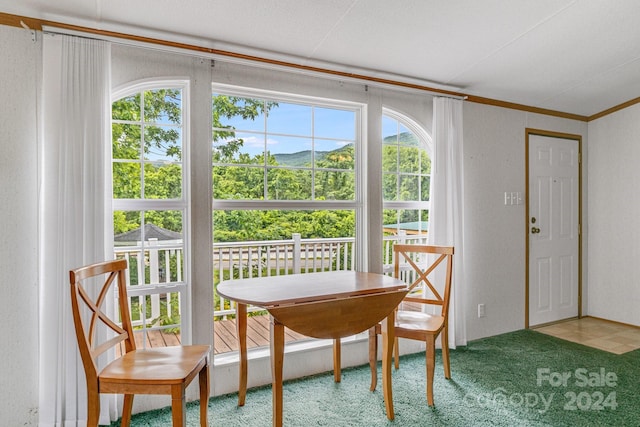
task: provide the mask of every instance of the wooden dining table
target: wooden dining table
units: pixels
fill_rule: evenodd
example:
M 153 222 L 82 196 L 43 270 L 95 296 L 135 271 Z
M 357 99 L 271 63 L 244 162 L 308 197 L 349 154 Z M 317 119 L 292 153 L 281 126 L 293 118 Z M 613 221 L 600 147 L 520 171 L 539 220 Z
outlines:
M 247 305 L 262 307 L 270 312 L 270 348 L 272 380 L 273 426 L 280 427 L 283 422 L 283 390 L 284 330 L 285 326 L 304 335 L 315 338 L 336 340 L 362 332 L 382 321 L 382 371 L 383 393 L 387 418 L 394 419 L 391 379 L 391 360 L 393 352 L 395 309 L 409 290 L 403 281 L 381 274 L 350 271 L 335 271 L 222 281 L 217 287 L 217 294 L 237 303 L 237 329 L 240 355 L 238 403 L 241 407 L 245 403 L 247 383 Z

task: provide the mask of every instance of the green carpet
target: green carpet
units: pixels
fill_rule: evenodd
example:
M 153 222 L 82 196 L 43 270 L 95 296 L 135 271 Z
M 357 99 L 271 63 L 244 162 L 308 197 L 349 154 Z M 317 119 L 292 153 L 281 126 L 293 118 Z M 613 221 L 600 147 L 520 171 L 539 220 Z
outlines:
M 285 426 L 516 426 L 640 426 L 640 349 L 620 356 L 565 341 L 530 330 L 523 330 L 470 342 L 468 346 L 451 352 L 452 380 L 444 380 L 440 355 L 438 351 L 434 387 L 435 407 L 431 408 L 426 404 L 424 355 L 420 354 L 402 356 L 399 370 L 393 372 L 395 421 L 387 421 L 380 383 L 376 392 L 369 392 L 369 368 L 365 366 L 343 370 L 342 383 L 334 384 L 332 373 L 286 382 L 284 386 L 284 408 Z M 238 427 L 271 426 L 271 387 L 267 386 L 249 390 L 245 407 L 237 407 L 237 395 L 233 394 L 212 398 L 209 403 L 210 426 Z M 131 424 L 136 427 L 171 426 L 170 408 L 135 415 Z M 188 426 L 199 426 L 198 402 L 188 404 Z

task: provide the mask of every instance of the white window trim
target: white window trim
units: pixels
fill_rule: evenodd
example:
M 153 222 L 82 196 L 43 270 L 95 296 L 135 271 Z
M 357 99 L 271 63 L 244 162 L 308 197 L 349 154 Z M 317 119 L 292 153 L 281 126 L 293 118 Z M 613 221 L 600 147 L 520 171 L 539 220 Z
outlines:
M 383 106 L 381 120 L 384 115 L 396 120 L 410 131 L 415 134 L 422 146 L 432 160 L 433 158 L 433 145 L 431 136 L 427 133 L 425 129 L 409 116 L 405 114 Z M 431 196 L 429 201 L 385 201 L 383 198 L 383 205 L 382 209 L 399 210 L 430 210 Z M 379 176 L 383 176 L 382 170 Z M 433 169 L 433 160 L 432 167 Z
M 250 98 L 255 98 L 302 104 L 307 104 L 319 107 L 343 109 L 353 111 L 356 116 L 356 129 L 354 149 L 356 161 L 354 165 L 355 181 L 355 197 L 354 201 L 298 200 L 293 201 L 277 200 L 230 200 L 212 199 L 214 210 L 256 210 L 265 209 L 274 210 L 278 209 L 297 210 L 354 210 L 356 226 L 355 234 L 356 244 L 356 270 L 366 271 L 366 249 L 368 245 L 364 197 L 366 192 L 366 167 L 365 118 L 367 113 L 366 104 L 355 102 L 260 89 L 217 83 L 212 83 L 212 93 Z
M 427 132 L 420 124 L 409 115 L 387 107 L 382 107 L 382 116 L 388 116 L 399 121 L 418 137 L 419 141 L 424 142 L 425 146 L 424 147 L 431 158 L 433 157 L 433 144 L 431 136 Z
M 112 199 L 112 211 L 123 210 L 184 210 L 182 223 L 183 233 L 183 259 L 182 282 L 169 285 L 144 286 L 137 290 L 129 290 L 130 297 L 140 294 L 151 294 L 161 292 L 171 292 L 171 290 L 183 292 L 180 306 L 181 320 L 180 318 L 181 338 L 183 344 L 190 344 L 192 340 L 192 303 L 190 250 L 191 234 L 191 188 L 190 157 L 190 123 L 191 117 L 190 104 L 190 79 L 183 77 L 165 77 L 144 79 L 126 83 L 112 90 L 111 99 L 111 104 L 119 99 L 148 90 L 159 89 L 180 89 L 182 93 L 182 152 L 181 156 L 182 182 L 182 199 Z M 111 168 L 108 179 L 113 180 Z

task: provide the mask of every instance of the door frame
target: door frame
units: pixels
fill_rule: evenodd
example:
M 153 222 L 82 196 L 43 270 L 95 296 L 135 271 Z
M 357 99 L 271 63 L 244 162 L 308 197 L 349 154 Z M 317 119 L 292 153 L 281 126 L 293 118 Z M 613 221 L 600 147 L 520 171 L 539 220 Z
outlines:
M 576 141 L 578 145 L 578 273 L 578 318 L 582 317 L 582 135 L 550 131 L 539 129 L 529 128 L 525 128 L 525 230 L 525 329 L 529 329 L 529 286 L 530 268 L 529 264 L 530 246 L 529 217 L 530 219 L 529 169 L 529 139 L 530 135 L 543 136 Z

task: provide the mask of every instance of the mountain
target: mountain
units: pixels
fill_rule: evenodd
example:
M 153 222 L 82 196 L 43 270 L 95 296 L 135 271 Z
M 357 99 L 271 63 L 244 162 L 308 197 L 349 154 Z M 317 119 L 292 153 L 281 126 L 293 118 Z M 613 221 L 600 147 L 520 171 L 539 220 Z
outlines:
M 403 132 L 397 135 L 397 137 L 399 142 L 405 145 L 418 145 L 419 142 L 417 138 L 414 133 L 408 132 Z M 392 136 L 385 137 L 383 141 L 386 143 L 393 143 L 396 139 L 396 135 L 390 135 Z
M 311 158 L 311 150 L 306 150 L 294 153 L 285 153 L 273 154 L 279 165 L 293 167 L 308 166 Z M 334 153 L 338 153 L 345 150 L 348 147 L 352 146 L 352 144 L 348 144 L 343 147 L 329 151 L 315 151 L 316 161 L 323 160 L 329 155 Z
M 275 158 L 279 165 L 293 167 L 308 166 L 311 155 L 311 150 L 305 150 L 294 153 L 281 153 L 273 155 Z M 400 143 L 408 145 L 418 145 L 418 141 L 415 135 L 410 132 L 402 132 L 397 137 Z M 316 160 L 322 160 L 332 153 L 338 153 L 353 145 L 349 144 L 343 147 L 329 151 L 316 151 Z M 393 135 L 385 138 L 383 142 L 388 143 L 395 142 L 397 136 Z
M 278 164 L 284 166 L 296 167 L 303 166 L 308 166 L 311 158 L 311 150 L 305 150 L 300 152 L 292 153 L 283 153 L 273 154 Z M 330 152 L 316 152 L 316 158 L 324 158 Z

